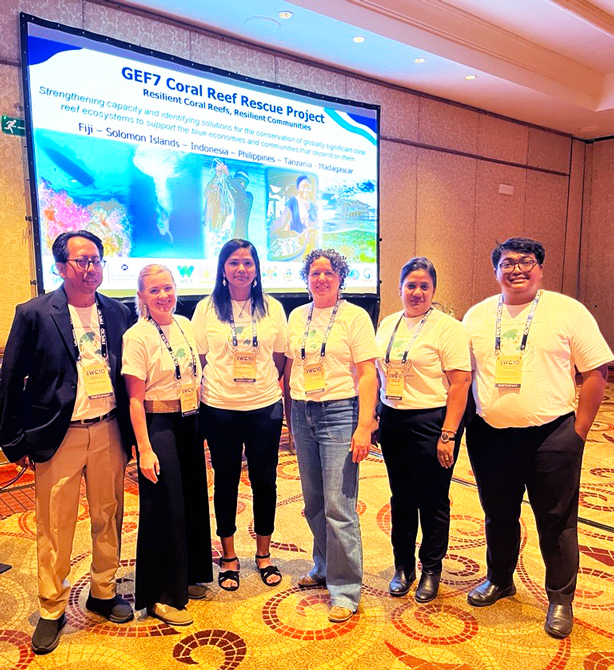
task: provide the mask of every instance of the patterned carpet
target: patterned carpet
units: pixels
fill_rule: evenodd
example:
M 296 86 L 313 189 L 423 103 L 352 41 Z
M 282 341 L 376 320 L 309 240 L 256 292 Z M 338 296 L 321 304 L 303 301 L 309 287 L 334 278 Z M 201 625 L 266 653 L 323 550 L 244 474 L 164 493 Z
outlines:
M 344 624 L 329 624 L 327 591 L 322 588 L 298 590 L 295 579 L 310 567 L 310 535 L 303 517 L 297 466 L 284 435 L 278 473 L 279 501 L 273 555 L 285 578 L 279 586 L 270 589 L 263 584 L 254 566 L 255 541 L 251 524 L 251 504 L 246 474 L 240 492 L 237 546 L 242 563 L 241 588 L 232 594 L 213 586 L 209 598 L 189 604 L 196 623 L 188 628 L 173 628 L 139 612 L 132 623 L 116 626 L 85 610 L 90 555 L 88 509 L 83 497 L 73 554 L 71 581 L 73 586 L 61 645 L 50 655 L 36 658 L 29 649 L 30 636 L 36 622 L 35 529 L 32 482 L 28 475 L 0 493 L 0 560 L 13 566 L 0 577 L 0 669 L 34 668 L 152 670 L 192 667 L 210 670 L 292 669 L 533 670 L 614 670 L 614 386 L 610 384 L 602 410 L 586 445 L 580 513 L 581 570 L 575 604 L 576 625 L 571 638 L 558 641 L 544 634 L 543 625 L 547 605 L 543 589 L 543 572 L 532 514 L 528 506 L 524 509 L 522 550 L 516 577 L 517 595 L 486 609 L 468 606 L 465 595 L 484 575 L 485 542 L 482 516 L 466 453 L 462 452 L 452 486 L 453 517 L 450 544 L 439 597 L 433 603 L 418 605 L 411 595 L 396 600 L 386 593 L 392 569 L 389 539 L 389 492 L 384 465 L 376 451 L 362 464 L 359 509 L 363 535 L 365 575 L 360 613 Z M 126 509 L 120 591 L 132 598 L 138 502 L 134 464 L 126 476 Z M 12 465 L 0 466 L 0 483 L 7 484 L 17 471 Z

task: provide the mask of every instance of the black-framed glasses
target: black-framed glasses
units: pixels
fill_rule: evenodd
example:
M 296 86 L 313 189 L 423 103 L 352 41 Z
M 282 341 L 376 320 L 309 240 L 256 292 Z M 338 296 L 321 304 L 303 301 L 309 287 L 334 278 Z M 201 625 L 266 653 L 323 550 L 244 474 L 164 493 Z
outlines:
M 67 262 L 73 262 L 77 268 L 83 271 L 87 271 L 91 265 L 95 270 L 100 270 L 104 268 L 106 264 L 106 260 L 97 258 L 76 258 L 74 259 L 67 259 L 66 263 Z
M 536 260 L 528 258 L 524 258 L 518 261 L 513 261 L 508 259 L 503 260 L 499 265 L 499 269 L 505 272 L 513 271 L 517 265 L 521 271 L 528 272 L 532 270 L 538 263 Z

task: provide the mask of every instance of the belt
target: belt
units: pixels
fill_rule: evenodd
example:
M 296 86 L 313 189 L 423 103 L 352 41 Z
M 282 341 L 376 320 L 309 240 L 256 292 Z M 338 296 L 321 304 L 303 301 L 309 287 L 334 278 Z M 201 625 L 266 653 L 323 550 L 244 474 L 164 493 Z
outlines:
M 70 421 L 70 425 L 76 426 L 81 425 L 92 425 L 110 418 L 113 418 L 115 414 L 115 410 L 111 410 L 111 411 L 101 416 L 93 418 Z
M 173 413 L 182 411 L 179 398 L 174 400 L 145 400 L 144 403 L 145 412 L 150 413 Z

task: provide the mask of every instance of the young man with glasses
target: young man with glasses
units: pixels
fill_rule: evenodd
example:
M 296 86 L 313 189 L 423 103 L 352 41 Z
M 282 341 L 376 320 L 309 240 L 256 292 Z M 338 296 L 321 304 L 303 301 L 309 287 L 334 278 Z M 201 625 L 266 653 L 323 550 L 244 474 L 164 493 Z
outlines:
M 18 306 L 6 346 L 0 380 L 0 445 L 9 460 L 34 469 L 36 485 L 37 549 L 40 618 L 32 638 L 32 650 L 38 654 L 50 653 L 58 644 L 68 602 L 70 559 L 78 512 L 81 480 L 84 476 L 92 528 L 92 561 L 90 571 L 90 593 L 85 607 L 118 624 L 133 619 L 132 606 L 116 593 L 115 575 L 119 566 L 125 465 L 133 443 L 125 390 L 120 372 L 122 335 L 129 325 L 131 312 L 123 304 L 96 293 L 103 279 L 103 247 L 100 238 L 86 231 L 64 232 L 54 241 L 52 249 L 57 270 L 64 282 L 59 289 Z
M 598 410 L 606 384 L 607 364 L 614 357 L 591 314 L 579 302 L 561 294 L 541 289 L 545 249 L 539 242 L 525 238 L 510 238 L 492 251 L 493 270 L 502 292 L 470 308 L 463 321 L 470 344 L 474 374 L 473 391 L 477 414 L 467 427 L 467 447 L 485 515 L 487 550 L 487 579 L 468 594 L 468 602 L 476 607 L 487 606 L 516 593 L 513 577 L 520 549 L 520 518 L 523 495 L 526 489 L 535 517 L 546 574 L 545 582 L 549 605 L 544 630 L 553 637 L 564 638 L 571 633 L 573 625 L 572 603 L 575 591 L 579 561 L 577 530 L 579 488 L 584 442 Z M 583 378 L 577 404 L 575 378 L 576 367 Z

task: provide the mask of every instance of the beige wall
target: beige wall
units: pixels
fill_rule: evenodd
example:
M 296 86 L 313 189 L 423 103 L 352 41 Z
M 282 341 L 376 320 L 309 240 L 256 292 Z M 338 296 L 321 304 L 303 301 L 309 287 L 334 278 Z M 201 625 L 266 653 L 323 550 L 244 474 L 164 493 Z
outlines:
M 610 345 L 614 345 L 614 154 L 614 140 L 603 140 L 588 146 L 587 153 L 587 180 L 585 185 L 584 214 L 581 243 L 580 286 L 579 297 L 597 319 L 604 334 Z
M 239 73 L 323 93 L 382 105 L 380 170 L 382 315 L 397 308 L 399 269 L 408 258 L 415 254 L 430 256 L 439 272 L 438 300 L 460 317 L 471 304 L 497 290 L 488 257 L 495 241 L 519 234 L 536 237 L 547 245 L 546 287 L 577 295 L 583 190 L 584 145 L 567 137 L 366 80 L 348 74 L 308 64 L 178 24 L 84 0 L 4 0 L 0 20 L 0 89 L 1 113 L 21 115 L 19 84 L 18 17 L 19 10 Z M 19 138 L 0 136 L 0 223 L 3 232 L 0 251 L 0 344 L 5 343 L 15 304 L 32 296 L 31 234 L 25 216 L 24 150 Z M 594 156 L 614 170 L 614 148 L 606 159 L 605 148 Z M 500 195 L 498 190 L 501 183 L 514 186 L 514 195 Z M 604 255 L 604 235 L 595 232 L 595 244 Z M 592 297 L 599 282 L 592 282 L 584 295 Z M 599 177 L 605 188 L 606 175 Z

